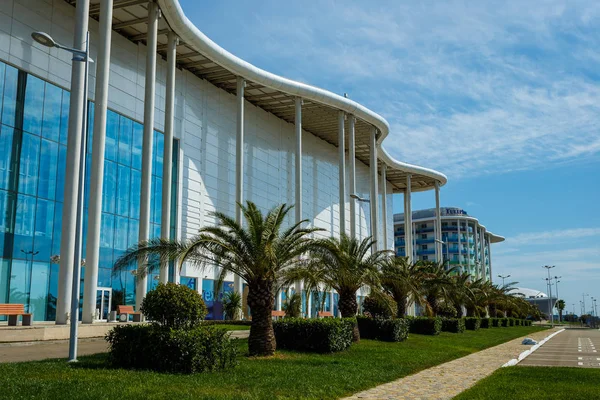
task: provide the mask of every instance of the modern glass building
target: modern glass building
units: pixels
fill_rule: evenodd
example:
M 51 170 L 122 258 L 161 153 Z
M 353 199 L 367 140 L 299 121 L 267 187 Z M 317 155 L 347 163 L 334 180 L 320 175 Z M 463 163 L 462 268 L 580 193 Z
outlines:
M 455 207 L 441 207 L 440 211 L 441 221 L 441 248 L 436 245 L 437 230 L 436 223 L 436 209 L 430 209 L 412 211 L 412 255 L 407 250 L 405 219 L 405 214 L 394 214 L 394 241 L 396 256 L 409 257 L 416 261 L 421 260 L 447 263 L 448 266 L 458 267 L 461 272 L 467 272 L 476 277 L 492 281 L 491 243 L 496 243 L 504 241 L 503 237 L 492 233 L 474 217 L 469 215 L 466 211 Z
M 231 275 L 220 293 L 215 293 L 216 268 L 197 270 L 185 264 L 182 269 L 138 279 L 132 271 L 112 275 L 114 261 L 141 238 L 166 237 L 188 240 L 203 226 L 214 224 L 213 210 L 235 215 L 237 202 L 253 201 L 265 211 L 281 203 L 294 204 L 296 210 L 288 223 L 307 219 L 309 224 L 323 229 L 322 236 L 335 236 L 343 232 L 359 238 L 373 236 L 379 248 L 393 249 L 393 193 L 403 193 L 408 200 L 412 191 L 440 190 L 447 178 L 439 172 L 395 160 L 382 146 L 390 131 L 388 122 L 375 112 L 350 99 L 313 86 L 283 78 L 249 64 L 214 43 L 189 21 L 177 0 L 136 1 L 115 0 L 109 10 L 106 0 L 0 1 L 0 234 L 0 303 L 24 303 L 36 320 L 65 324 L 69 318 L 70 278 L 80 263 L 83 323 L 106 319 L 109 310 L 120 304 L 139 305 L 146 291 L 161 281 L 177 281 L 202 293 L 213 318 L 223 318 L 220 301 L 225 290 L 246 291 L 243 281 Z M 76 187 L 78 164 L 76 144 L 81 134 L 76 112 L 69 113 L 79 97 L 80 76 L 70 53 L 41 45 L 32 39 L 32 32 L 46 32 L 58 42 L 70 46 L 89 29 L 91 54 L 90 85 L 85 101 L 89 110 L 83 230 L 83 261 L 74 260 L 74 192 L 64 187 Z M 337 294 L 308 295 L 303 290 L 305 312 L 314 316 L 320 309 L 336 313 Z M 93 138 L 105 140 L 103 159 L 94 159 Z M 278 292 L 275 307 L 280 310 L 286 294 Z M 101 165 L 104 170 L 97 180 L 91 171 Z M 172 173 L 171 181 L 163 183 L 163 170 Z M 88 192 L 102 183 L 101 193 Z M 85 276 L 98 277 L 86 283 Z

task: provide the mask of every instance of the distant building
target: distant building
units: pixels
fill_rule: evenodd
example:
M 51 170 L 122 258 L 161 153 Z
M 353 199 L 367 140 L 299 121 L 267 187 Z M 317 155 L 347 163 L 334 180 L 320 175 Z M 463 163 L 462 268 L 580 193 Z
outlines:
M 550 311 L 554 314 L 554 306 L 558 299 L 555 297 L 549 298 L 549 296 L 545 293 L 535 289 L 523 288 L 513 288 L 509 293 L 509 294 L 517 297 L 521 297 L 533 305 L 536 305 L 543 314 L 550 315 Z
M 413 240 L 412 253 L 407 255 L 413 260 L 445 261 L 451 266 L 458 266 L 461 270 L 479 278 L 484 278 L 491 281 L 492 269 L 490 244 L 505 241 L 504 237 L 493 234 L 473 216 L 469 216 L 465 210 L 453 207 L 441 207 L 440 211 L 441 227 L 441 255 L 437 254 L 440 246 L 436 246 L 436 223 L 435 208 L 416 211 L 412 212 L 412 236 Z M 394 223 L 395 251 L 398 256 L 406 256 L 405 229 L 405 222 L 404 213 L 394 214 Z

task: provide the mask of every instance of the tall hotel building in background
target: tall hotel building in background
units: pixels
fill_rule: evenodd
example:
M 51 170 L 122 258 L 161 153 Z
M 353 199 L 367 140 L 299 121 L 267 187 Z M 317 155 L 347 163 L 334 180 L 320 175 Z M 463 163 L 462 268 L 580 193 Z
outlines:
M 412 260 L 424 260 L 448 263 L 446 265 L 459 267 L 461 272 L 467 272 L 478 278 L 484 278 L 491 281 L 492 273 L 491 244 L 504 241 L 503 237 L 492 233 L 474 217 L 469 215 L 465 210 L 453 207 L 441 207 L 440 211 L 441 219 L 441 255 L 436 248 L 436 217 L 435 208 L 415 211 L 412 214 L 412 231 L 413 243 Z M 406 256 L 405 225 L 405 214 L 394 214 L 394 229 L 395 251 L 398 256 Z

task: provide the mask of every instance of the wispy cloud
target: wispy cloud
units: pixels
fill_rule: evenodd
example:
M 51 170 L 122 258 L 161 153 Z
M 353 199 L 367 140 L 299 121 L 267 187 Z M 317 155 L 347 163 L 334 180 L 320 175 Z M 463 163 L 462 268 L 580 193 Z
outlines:
M 542 232 L 522 233 L 512 237 L 507 238 L 506 243 L 508 245 L 512 245 L 519 244 L 525 246 L 536 244 L 556 244 L 560 242 L 569 241 L 574 239 L 578 239 L 591 237 L 600 236 L 600 228 L 575 228 L 573 229 L 569 229 L 555 230 Z
M 551 0 L 543 3 L 515 1 L 467 3 L 456 1 L 428 3 L 385 1 L 375 3 L 322 1 L 312 3 L 310 9 L 300 5 L 279 8 L 274 2 L 270 7 L 278 18 L 257 11 L 243 21 L 247 30 L 259 25 L 257 45 L 244 49 L 244 55 L 259 62 L 267 51 L 271 60 L 268 68 L 289 77 L 327 87 L 339 93 L 346 92 L 390 120 L 392 133 L 384 144 L 396 158 L 438 169 L 453 178 L 546 168 L 567 163 L 582 163 L 600 159 L 600 27 L 600 3 L 588 1 L 569 2 Z

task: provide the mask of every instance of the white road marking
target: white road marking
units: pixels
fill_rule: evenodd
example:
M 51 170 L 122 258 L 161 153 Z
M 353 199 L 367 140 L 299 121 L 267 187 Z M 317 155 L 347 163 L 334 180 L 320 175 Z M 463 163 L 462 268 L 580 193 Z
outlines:
M 578 360 L 583 360 L 583 357 L 578 357 Z
M 581 366 L 583 365 L 583 362 L 578 362 L 578 365 Z

